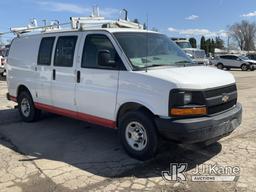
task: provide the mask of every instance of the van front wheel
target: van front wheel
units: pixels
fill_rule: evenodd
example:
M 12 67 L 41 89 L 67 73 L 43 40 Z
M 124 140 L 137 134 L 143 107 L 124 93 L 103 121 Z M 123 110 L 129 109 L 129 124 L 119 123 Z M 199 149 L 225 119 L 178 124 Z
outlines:
M 18 97 L 18 107 L 20 115 L 21 116 L 23 121 L 28 122 L 33 122 L 39 119 L 41 111 L 35 108 L 33 100 L 31 96 L 27 91 L 24 91 L 20 93 Z
M 140 160 L 147 160 L 153 158 L 156 153 L 158 146 L 158 137 L 154 123 L 150 117 L 150 114 L 143 110 L 138 110 L 140 111 L 135 111 L 129 112 L 126 114 L 124 116 L 121 120 L 120 127 L 120 134 L 121 140 L 125 150 L 130 156 Z

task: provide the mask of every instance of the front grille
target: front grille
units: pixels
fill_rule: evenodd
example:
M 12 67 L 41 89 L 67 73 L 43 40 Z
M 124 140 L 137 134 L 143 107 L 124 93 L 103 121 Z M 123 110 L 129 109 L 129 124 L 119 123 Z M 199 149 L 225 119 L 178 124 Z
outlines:
M 209 115 L 221 112 L 229 109 L 236 105 L 237 101 L 237 89 L 235 84 L 228 86 L 219 88 L 211 89 L 204 92 L 204 96 L 206 100 L 206 104 L 208 111 L 208 113 Z M 227 101 L 223 101 L 223 97 L 225 96 L 228 96 L 228 100 Z
M 228 93 L 232 92 L 237 91 L 236 85 L 234 84 L 229 86 L 218 88 L 212 89 L 205 91 L 205 97 L 207 98 L 216 96 L 221 95 L 224 93 Z
M 209 115 L 221 112 L 231 108 L 236 105 L 237 101 L 235 100 L 231 100 L 233 101 L 223 104 L 214 106 L 208 107 L 208 113 Z

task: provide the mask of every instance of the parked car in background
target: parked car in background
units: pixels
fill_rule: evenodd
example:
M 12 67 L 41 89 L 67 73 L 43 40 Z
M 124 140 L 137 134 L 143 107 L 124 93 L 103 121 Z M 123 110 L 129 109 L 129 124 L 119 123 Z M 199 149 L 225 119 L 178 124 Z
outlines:
M 256 54 L 254 54 L 250 53 L 245 56 L 247 57 L 251 60 L 255 60 L 256 62 Z
M 253 70 L 256 68 L 256 61 L 254 60 L 252 60 L 245 56 L 233 55 L 224 55 L 216 57 L 210 62 L 215 65 L 216 65 L 218 69 L 222 69 L 227 68 L 225 69 L 229 70 L 232 68 L 240 68 L 242 71 Z
M 6 71 L 5 66 L 6 62 L 6 58 L 2 56 L 0 56 L 0 76 L 4 76 L 4 74 Z
M 185 38 L 172 38 L 172 39 L 187 55 L 195 62 L 201 65 L 207 65 L 209 64 L 209 60 L 206 56 L 206 54 L 204 50 L 196 48 L 192 48 L 192 47 L 189 41 Z
M 10 46 L 11 45 L 6 45 L 0 49 L 0 76 L 4 76 L 6 72 L 6 68 L 7 58 Z

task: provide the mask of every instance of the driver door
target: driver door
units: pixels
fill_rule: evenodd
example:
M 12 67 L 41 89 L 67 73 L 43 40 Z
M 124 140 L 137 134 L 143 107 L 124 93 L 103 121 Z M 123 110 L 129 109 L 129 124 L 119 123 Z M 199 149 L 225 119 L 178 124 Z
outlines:
M 117 95 L 119 74 L 120 66 L 112 67 L 105 66 L 105 67 L 98 65 L 98 53 L 103 50 L 109 52 L 113 60 L 119 57 L 109 34 L 102 33 L 96 34 L 94 33 L 85 35 L 83 42 L 83 48 L 80 53 L 81 57 L 81 65 L 77 69 L 79 78 L 77 79 L 76 94 L 76 98 L 78 109 L 78 114 L 79 118 L 84 120 L 104 126 L 111 127 L 115 128 L 115 115 Z

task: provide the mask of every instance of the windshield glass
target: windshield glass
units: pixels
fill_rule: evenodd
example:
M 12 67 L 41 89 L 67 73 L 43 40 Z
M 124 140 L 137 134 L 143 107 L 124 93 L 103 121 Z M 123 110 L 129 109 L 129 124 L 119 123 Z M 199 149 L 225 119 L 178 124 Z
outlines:
M 240 56 L 238 57 L 242 60 L 249 60 L 249 58 L 245 56 Z
M 118 41 L 133 66 L 137 69 L 148 67 L 163 66 L 176 66 L 178 65 L 183 66 L 192 62 L 186 54 L 174 43 L 165 35 L 153 33 L 133 32 L 125 33 L 127 32 L 121 32 L 119 33 L 114 33 L 114 35 Z
M 183 49 L 188 48 L 192 48 L 191 44 L 188 42 L 176 42 L 178 46 L 182 48 Z

